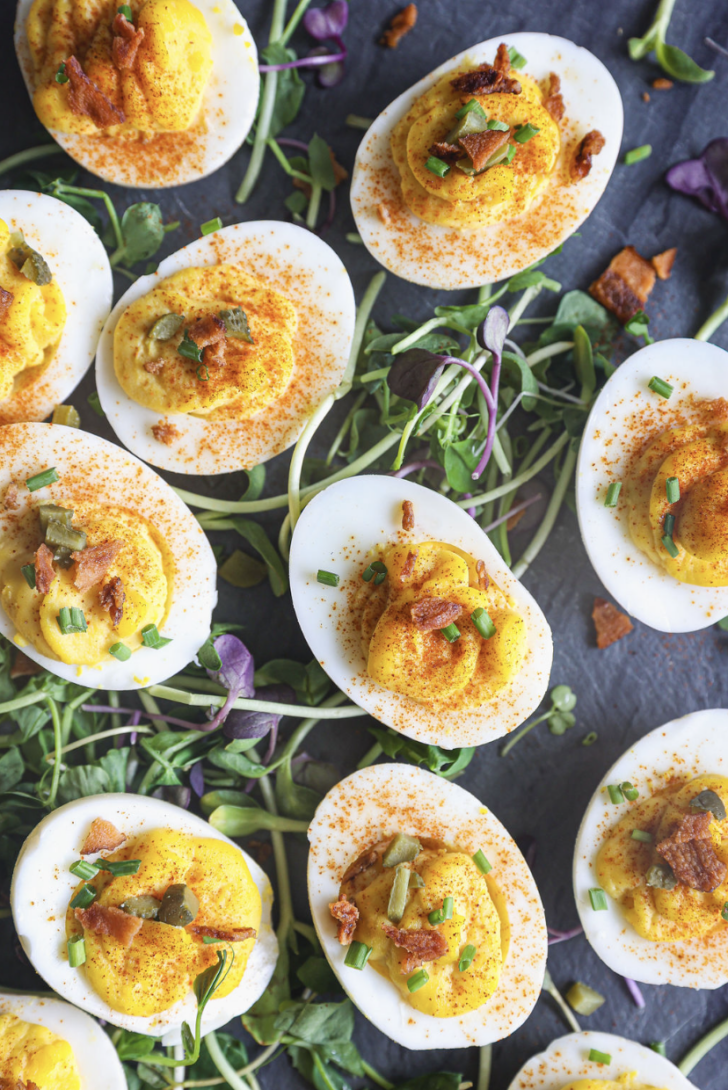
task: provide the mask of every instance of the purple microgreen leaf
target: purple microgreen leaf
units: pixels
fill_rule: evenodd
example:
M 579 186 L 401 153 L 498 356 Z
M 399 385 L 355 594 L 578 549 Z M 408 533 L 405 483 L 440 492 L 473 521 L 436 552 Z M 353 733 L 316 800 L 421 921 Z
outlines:
M 228 690 L 226 702 L 218 709 L 210 708 L 211 718 L 209 722 L 201 726 L 201 730 L 210 731 L 215 729 L 226 720 L 234 702 L 240 697 L 251 698 L 254 694 L 254 662 L 253 657 L 239 637 L 227 632 L 215 638 L 213 645 L 219 656 L 222 664 L 219 671 L 207 670 L 208 676 Z
M 316 69 L 316 79 L 317 85 L 323 89 L 329 89 L 335 87 L 343 80 L 345 73 L 345 68 L 342 60 L 338 60 L 331 63 L 322 65 Z M 328 49 L 324 46 L 317 46 L 308 53 L 308 59 L 329 56 L 331 55 Z
M 205 792 L 204 769 L 202 761 L 198 761 L 190 770 L 189 777 L 190 786 L 197 796 L 201 797 Z
M 387 379 L 388 386 L 395 395 L 414 402 L 420 411 L 427 405 L 434 393 L 445 366 L 445 358 L 422 349 L 411 349 L 396 357 L 390 369 Z
M 345 29 L 348 21 L 348 5 L 346 0 L 333 0 L 324 8 L 311 8 L 307 10 L 303 18 L 303 25 L 307 32 L 318 41 L 324 41 L 328 39 L 339 37 Z
M 493 306 L 478 329 L 477 338 L 481 347 L 491 352 L 495 361 L 500 362 L 502 355 L 504 343 L 508 332 L 510 321 L 508 313 L 503 307 Z
M 698 158 L 677 163 L 667 171 L 666 179 L 668 186 L 685 195 L 695 197 L 709 210 L 728 220 L 728 136 L 712 140 L 703 150 Z
M 225 722 L 223 730 L 225 736 L 234 739 L 245 739 L 262 738 L 277 727 L 282 716 L 276 713 L 238 710 L 234 709 L 228 716 Z M 255 692 L 256 699 L 282 703 L 296 703 L 296 694 L 292 687 L 285 684 L 276 684 L 257 688 Z

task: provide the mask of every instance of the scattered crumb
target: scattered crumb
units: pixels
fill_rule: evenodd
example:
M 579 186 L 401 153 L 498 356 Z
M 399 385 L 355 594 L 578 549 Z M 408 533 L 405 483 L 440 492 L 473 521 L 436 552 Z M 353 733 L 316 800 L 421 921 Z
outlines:
M 7 510 L 15 510 L 20 506 L 19 495 L 19 486 L 17 482 L 11 481 L 5 492 L 4 499 L 4 508 Z
M 412 30 L 416 23 L 417 17 L 417 6 L 413 3 L 409 3 L 406 7 L 392 17 L 387 29 L 380 40 L 380 44 L 391 49 L 396 48 L 403 37 Z
M 660 280 L 667 280 L 670 276 L 677 252 L 677 248 L 673 247 L 651 258 L 651 262 Z
M 632 631 L 634 627 L 628 616 L 620 611 L 612 604 L 601 598 L 595 597 L 592 615 L 596 631 L 596 641 L 598 649 L 604 649 L 621 639 Z
M 414 508 L 412 501 L 407 500 L 402 503 L 402 528 L 405 530 L 409 530 L 413 529 L 415 525 Z
M 384 225 L 388 225 L 391 221 L 391 214 L 386 204 L 383 202 L 377 206 L 377 213 L 380 220 Z
M 662 77 L 655 79 L 652 83 L 652 87 L 656 90 L 670 90 L 674 85 L 673 81 Z
M 180 437 L 179 429 L 172 423 L 164 419 L 152 427 L 152 434 L 157 441 L 165 445 L 171 445 L 174 441 Z
M 144 370 L 148 373 L 155 375 L 161 372 L 164 368 L 164 361 L 161 359 L 148 360 L 144 365 Z
M 650 94 L 646 91 L 641 95 L 643 102 L 648 103 L 650 102 L 651 98 Z

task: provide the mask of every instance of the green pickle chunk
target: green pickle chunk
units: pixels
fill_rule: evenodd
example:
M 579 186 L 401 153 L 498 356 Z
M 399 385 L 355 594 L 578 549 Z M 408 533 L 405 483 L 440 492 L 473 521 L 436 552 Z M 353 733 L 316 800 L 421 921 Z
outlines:
M 191 889 L 183 883 L 179 883 L 169 886 L 162 899 L 157 918 L 160 922 L 177 927 L 184 927 L 193 922 L 199 911 L 199 900 Z
M 421 850 L 421 844 L 416 838 L 402 833 L 397 833 L 392 840 L 383 854 L 382 863 L 384 867 L 395 867 L 403 863 L 414 861 Z

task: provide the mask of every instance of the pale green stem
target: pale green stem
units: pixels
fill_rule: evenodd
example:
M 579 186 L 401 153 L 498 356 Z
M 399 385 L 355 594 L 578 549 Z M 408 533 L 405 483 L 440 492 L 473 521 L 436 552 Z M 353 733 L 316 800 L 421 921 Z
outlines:
M 553 343 L 535 351 L 527 357 L 527 362 L 531 368 L 544 360 L 567 351 L 573 348 L 573 341 L 562 341 Z
M 357 765 L 357 770 L 360 770 L 374 763 L 382 753 L 384 748 L 377 741 L 367 752 Z
M 62 747 L 59 752 L 61 756 L 64 754 L 93 743 L 112 737 L 130 733 L 153 734 L 154 732 L 151 728 L 140 726 L 123 726 L 95 734 L 81 739 Z M 48 763 L 55 763 L 55 758 L 54 754 L 47 754 L 44 759 Z
M 60 758 L 62 743 L 61 721 L 56 702 L 51 697 L 46 696 L 45 701 L 51 714 L 53 728 L 54 742 L 55 758 L 52 775 L 50 791 L 47 802 L 49 809 L 55 808 L 61 772 L 61 763 Z
M 283 835 L 280 831 L 274 829 L 270 831 L 276 869 L 279 915 L 277 934 L 279 942 L 282 945 L 293 938 L 293 927 L 294 917 L 291 892 L 290 879 Z M 273 815 L 278 816 L 273 787 L 268 777 L 263 777 L 260 781 L 260 787 L 266 809 Z
M 330 466 L 334 458 L 338 452 L 352 425 L 354 416 L 366 399 L 367 395 L 367 391 L 362 391 L 355 399 L 353 404 L 346 416 L 338 432 L 331 445 L 326 458 L 326 465 Z
M 222 706 L 226 700 L 225 696 L 220 696 L 192 693 L 162 685 L 149 686 L 145 693 L 160 699 L 195 707 Z M 232 705 L 233 709 L 267 712 L 301 718 L 310 718 L 312 710 L 310 706 L 295 705 L 271 701 L 262 701 L 249 698 L 239 698 Z M 364 709 L 352 704 L 344 707 L 326 707 L 322 705 L 316 709 L 316 714 L 319 719 L 341 719 L 357 717 L 368 714 Z
M 699 1041 L 689 1051 L 677 1067 L 683 1075 L 688 1076 L 699 1062 L 721 1041 L 728 1036 L 728 1018 L 712 1029 Z
M 510 320 L 509 327 L 509 332 L 515 328 L 526 309 L 541 291 L 541 285 L 532 285 L 523 292 L 523 294 L 516 304 L 509 310 L 509 316 Z
M 319 211 L 323 191 L 320 184 L 314 183 L 311 188 L 311 194 L 309 201 L 306 218 L 306 226 L 312 231 L 315 229 Z
M 386 273 L 382 271 L 373 276 L 357 309 L 355 324 L 351 347 L 347 366 L 340 385 L 335 394 L 337 401 L 348 392 L 352 384 L 358 358 L 366 329 L 372 310 L 386 278 Z
M 6 173 L 29 162 L 51 155 L 63 153 L 65 149 L 54 143 L 49 143 L 20 151 L 0 161 L 0 174 Z
M 306 424 L 295 446 L 289 467 L 288 486 L 288 495 L 290 526 L 290 532 L 294 530 L 301 510 L 300 495 L 300 480 L 307 449 L 315 433 L 335 403 L 334 394 L 328 394 L 316 408 Z
M 497 499 L 511 491 L 520 487 L 539 473 L 549 462 L 553 460 L 570 439 L 568 433 L 563 432 L 554 443 L 528 470 L 520 473 L 504 484 L 484 493 L 474 496 L 470 499 L 455 501 L 460 507 L 480 506 Z
M 709 341 L 712 336 L 717 330 L 728 318 L 728 297 L 725 302 L 706 320 L 695 335 L 694 339 L 702 341 Z
M 273 152 L 276 158 L 283 169 L 290 177 L 296 178 L 309 185 L 313 185 L 313 181 L 312 177 L 291 167 L 290 163 L 277 142 L 273 137 L 268 137 L 267 144 Z
M 293 926 L 294 930 L 305 937 L 315 949 L 318 949 L 320 944 L 314 927 L 299 921 L 294 921 Z
M 544 978 L 543 989 L 552 997 L 559 1007 L 565 1019 L 572 1030 L 576 1033 L 580 1033 L 581 1029 L 569 1006 L 567 1004 L 556 987 L 550 975 L 548 969 L 546 969 Z
M 250 1090 L 250 1084 L 243 1078 L 239 1077 L 235 1070 L 225 1057 L 218 1042 L 214 1031 L 210 1031 L 205 1036 L 205 1041 L 209 1055 L 217 1069 L 233 1090 Z
M 520 579 L 541 550 L 552 530 L 567 491 L 576 464 L 577 454 L 576 450 L 569 449 L 566 454 L 557 483 L 553 491 L 541 524 L 538 530 L 518 561 L 512 568 L 513 574 Z
M 42 691 L 35 691 L 27 694 L 18 696 L 10 700 L 0 704 L 0 715 L 14 711 L 21 708 L 29 706 L 35 703 L 39 703 L 46 699 L 46 694 Z
M 480 1048 L 479 1066 L 477 1090 L 489 1090 L 492 1067 L 492 1045 L 487 1045 Z
M 279 39 L 282 45 L 286 45 L 295 31 L 311 1 L 312 0 L 300 0 L 293 12 L 284 30 Z
M 280 528 L 277 542 L 279 551 L 284 561 L 288 562 L 290 557 L 291 514 L 289 510 L 282 523 Z
M 395 1090 L 395 1085 L 384 1077 L 369 1064 L 362 1059 L 362 1067 L 365 1075 L 373 1082 L 384 1090 Z
M 118 708 L 120 705 L 120 699 L 118 691 L 110 690 L 107 693 L 108 701 L 109 705 Z M 116 730 L 122 726 L 122 720 L 120 714 L 113 714 L 111 718 L 112 725 Z
M 138 695 L 140 700 L 148 714 L 153 717 L 162 713 L 152 693 L 152 686 L 147 689 L 138 690 Z M 152 718 L 153 725 L 159 732 L 169 729 L 163 720 Z
M 273 71 L 265 74 L 265 83 L 256 126 L 252 154 L 244 177 L 235 197 L 236 202 L 242 204 L 248 199 L 257 180 L 263 163 L 271 121 L 275 104 L 278 72 Z M 269 43 L 277 41 L 283 32 L 287 0 L 274 0 Z

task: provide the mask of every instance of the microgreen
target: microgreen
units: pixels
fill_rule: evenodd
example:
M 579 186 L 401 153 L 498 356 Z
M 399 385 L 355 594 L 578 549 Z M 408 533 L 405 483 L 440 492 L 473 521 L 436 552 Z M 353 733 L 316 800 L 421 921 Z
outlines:
M 573 711 L 577 701 L 576 695 L 568 685 L 558 685 L 552 689 L 549 695 L 551 703 L 550 708 L 533 720 L 523 726 L 501 749 L 500 754 L 503 758 L 508 754 L 520 739 L 542 722 L 547 721 L 551 734 L 562 735 L 567 730 L 574 726 L 576 721 Z
M 624 160 L 625 165 L 632 165 L 642 161 L 650 157 L 652 153 L 652 149 L 651 145 L 647 144 L 629 150 L 625 153 Z
M 666 174 L 667 184 L 676 191 L 695 198 L 701 202 L 707 209 L 728 221 L 728 137 L 719 137 L 710 142 L 697 158 L 679 162 L 671 167 Z M 699 333 L 696 339 L 708 339 Z
M 715 73 L 711 70 L 703 69 L 682 50 L 666 43 L 665 39 L 676 0 L 660 0 L 653 22 L 642 38 L 631 38 L 628 42 L 629 55 L 632 60 L 640 60 L 653 51 L 659 64 L 668 75 L 677 80 L 690 83 L 702 83 L 713 79 Z
M 649 318 L 643 310 L 638 310 L 625 324 L 625 331 L 636 337 L 643 337 L 645 345 L 654 343 L 654 339 L 650 336 L 648 328 L 649 324 Z

